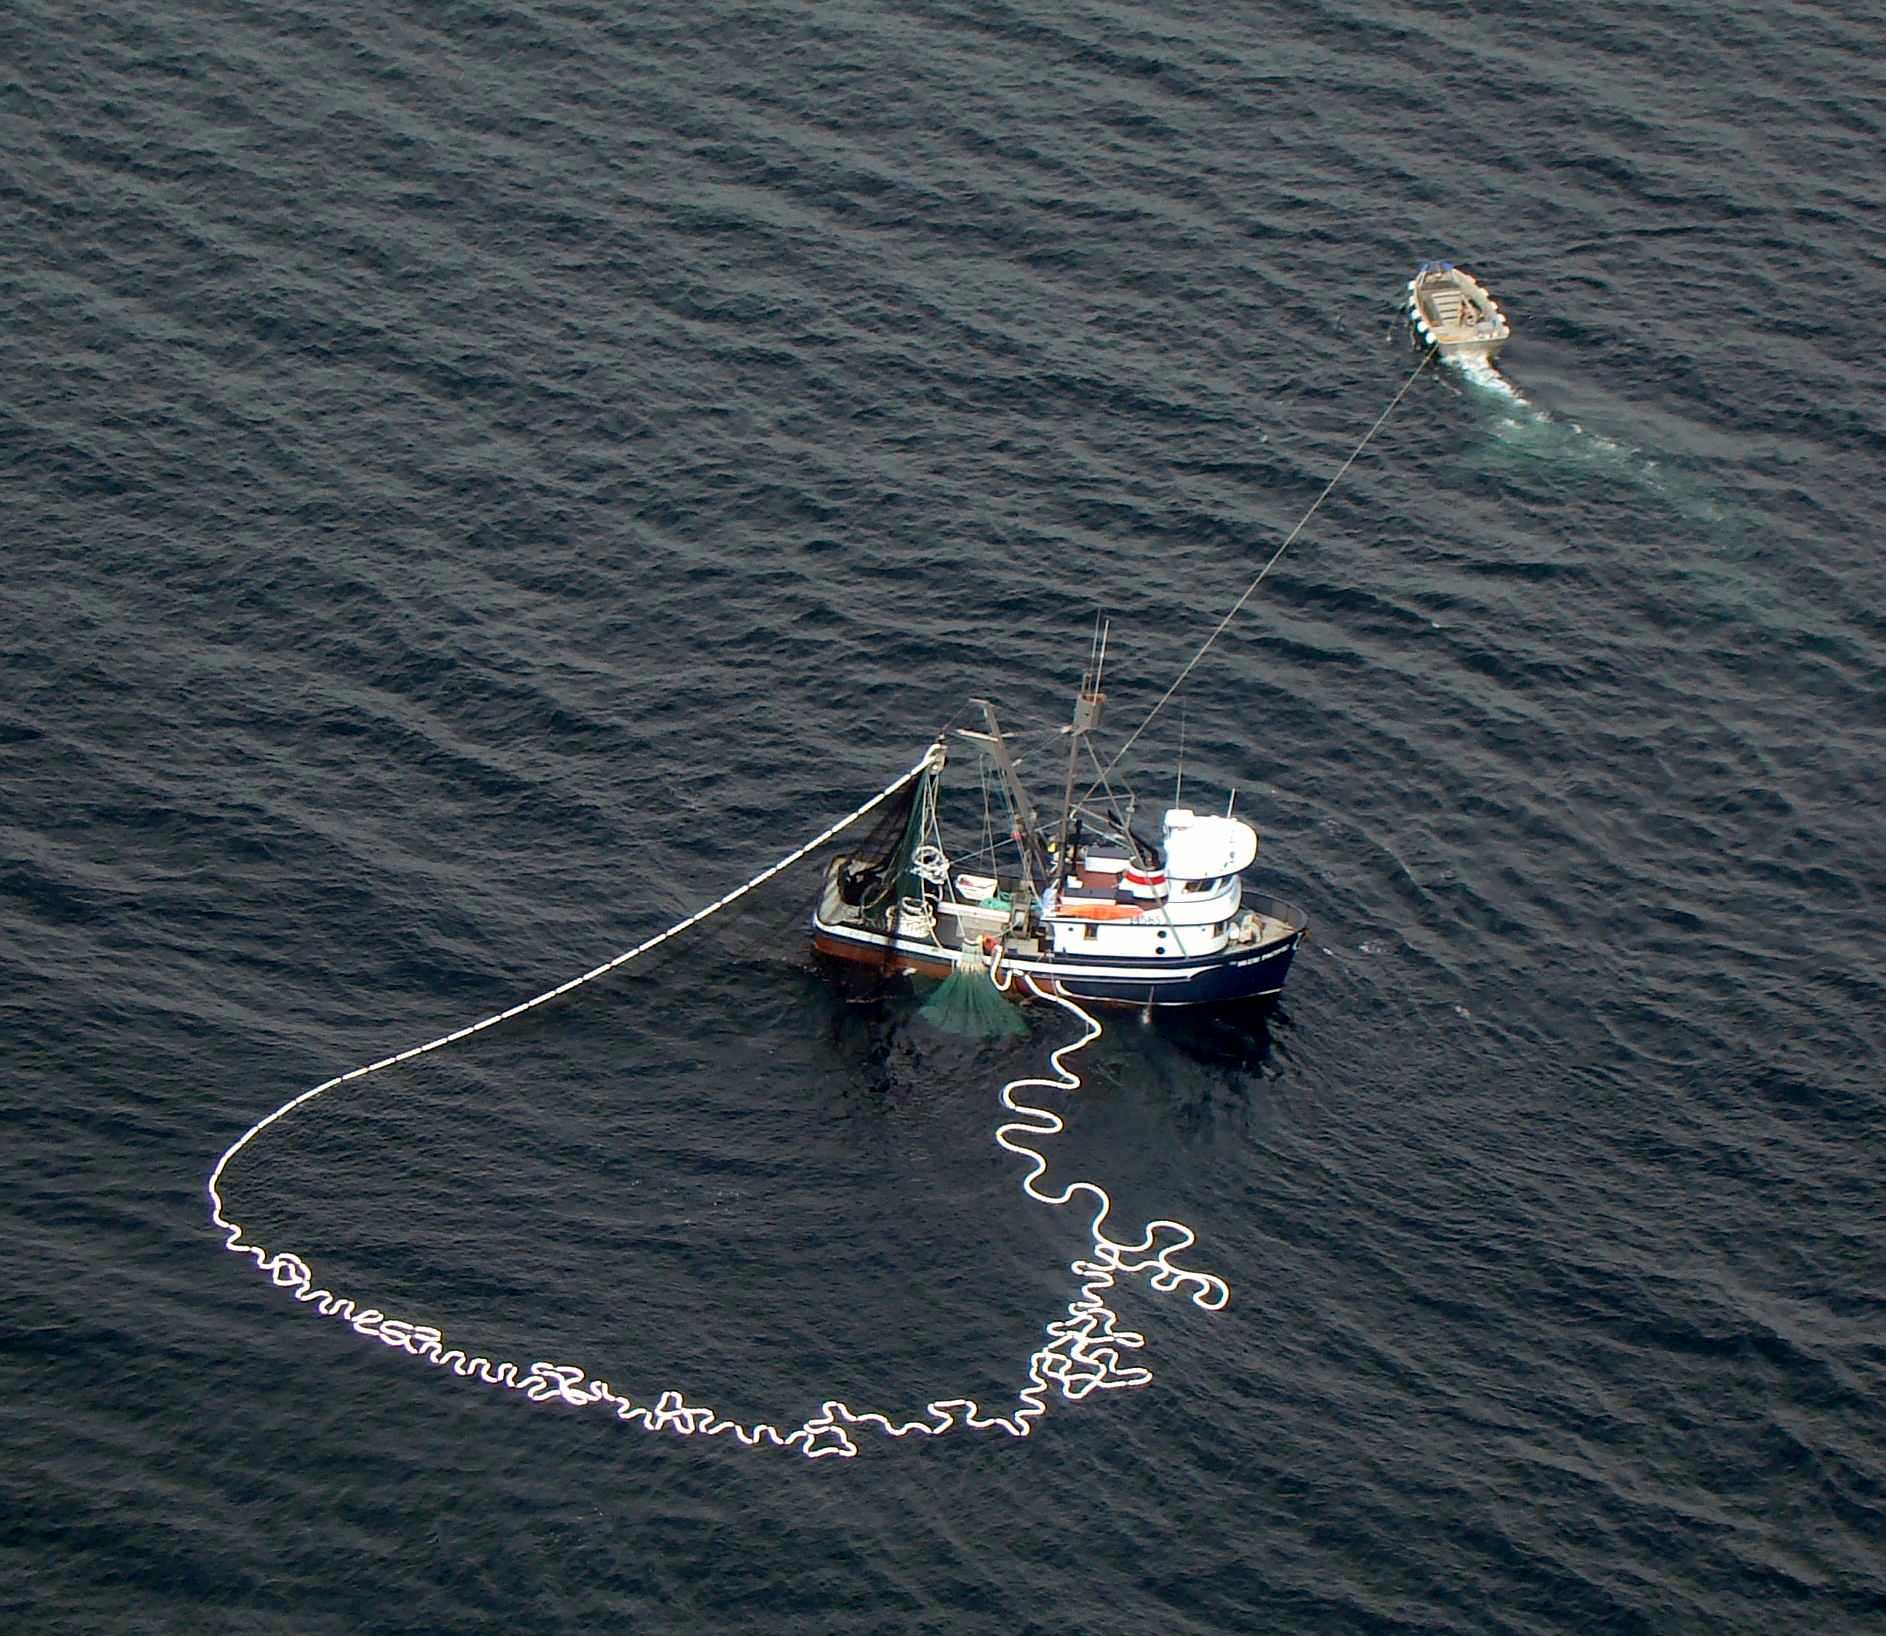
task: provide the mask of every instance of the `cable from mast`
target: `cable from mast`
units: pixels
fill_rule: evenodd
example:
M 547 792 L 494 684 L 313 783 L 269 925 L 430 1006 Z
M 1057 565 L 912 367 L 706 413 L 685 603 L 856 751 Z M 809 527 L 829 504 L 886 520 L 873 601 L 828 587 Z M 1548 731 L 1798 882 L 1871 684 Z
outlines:
M 1088 670 L 1083 675 L 1072 721 L 1066 731 L 1069 737 L 1069 749 L 1060 828 L 1056 844 L 1055 865 L 1055 883 L 1057 891 L 1064 891 L 1074 862 L 1070 836 L 1075 810 L 1073 795 L 1079 748 L 1100 721 L 1104 705 L 1103 680 L 1105 656 L 1110 624 L 1097 614 Z
M 1203 658 L 1245 605 L 1401 401 L 1414 382 L 1438 352 L 1438 347 L 1430 347 L 1417 365 L 1303 515 L 1225 615 L 1221 619 L 1175 679 L 1104 768 L 1102 776 L 1116 767 L 1168 702 L 1173 698 Z M 1084 803 L 1100 785 L 1099 778 L 1081 798 Z

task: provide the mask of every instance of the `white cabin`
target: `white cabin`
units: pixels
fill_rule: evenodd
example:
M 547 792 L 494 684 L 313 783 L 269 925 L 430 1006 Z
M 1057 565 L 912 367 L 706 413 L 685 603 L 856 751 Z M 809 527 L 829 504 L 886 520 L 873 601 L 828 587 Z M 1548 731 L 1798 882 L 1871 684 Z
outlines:
M 1164 871 L 1145 869 L 1128 857 L 1087 853 L 1078 858 L 1063 887 L 1051 886 L 1043 897 L 1043 921 L 1053 952 L 1106 957 L 1183 959 L 1222 951 L 1231 941 L 1246 941 L 1252 932 L 1241 915 L 1241 873 L 1256 857 L 1259 839 L 1253 827 L 1239 819 L 1197 814 L 1183 807 L 1166 811 L 1163 829 Z

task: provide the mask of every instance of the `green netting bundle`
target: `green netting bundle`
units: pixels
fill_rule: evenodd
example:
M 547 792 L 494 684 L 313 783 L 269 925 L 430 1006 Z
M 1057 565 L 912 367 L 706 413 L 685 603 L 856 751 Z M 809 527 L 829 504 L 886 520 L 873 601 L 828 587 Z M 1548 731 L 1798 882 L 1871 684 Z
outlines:
M 970 1038 L 992 1039 L 1022 1034 L 1027 1026 L 1018 1005 L 994 986 L 987 967 L 979 962 L 958 964 L 939 984 L 935 992 L 921 1005 L 918 1015 L 939 1029 Z

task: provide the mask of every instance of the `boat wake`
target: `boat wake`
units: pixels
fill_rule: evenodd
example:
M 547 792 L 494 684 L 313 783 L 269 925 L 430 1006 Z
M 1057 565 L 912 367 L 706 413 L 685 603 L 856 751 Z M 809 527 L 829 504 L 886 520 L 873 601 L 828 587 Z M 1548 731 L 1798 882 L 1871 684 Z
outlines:
M 1532 408 L 1530 402 L 1498 369 L 1492 361 L 1481 355 L 1464 353 L 1444 356 L 1444 361 L 1475 389 L 1495 395 L 1517 405 Z M 1545 411 L 1534 410 L 1537 414 L 1546 415 Z
M 1631 451 L 1603 434 L 1589 432 L 1581 423 L 1564 420 L 1529 400 L 1488 358 L 1470 355 L 1453 355 L 1443 359 L 1473 392 L 1497 401 L 1506 410 L 1494 424 L 1494 433 L 1518 453 L 1556 459 L 1570 464 L 1627 461 Z
M 1490 362 L 1477 356 L 1449 356 L 1443 360 L 1473 394 L 1483 399 L 1494 412 L 1488 426 L 1493 442 L 1491 453 L 1514 466 L 1542 466 L 1575 479 L 1583 476 L 1621 493 L 1620 484 L 1664 510 L 1687 534 L 1718 547 L 1734 547 L 1745 538 L 1746 525 L 1719 491 L 1678 462 L 1661 458 L 1556 414 L 1532 402 Z
M 1031 994 L 1057 1005 L 1083 1024 L 1082 1036 L 1050 1052 L 1050 1075 L 1018 1077 L 1001 1087 L 1000 1103 L 1012 1116 L 994 1132 L 996 1144 L 1028 1165 L 1020 1186 L 1029 1197 L 1054 1208 L 1083 1200 L 1091 1206 L 1088 1252 L 1069 1263 L 1078 1291 L 1025 1362 L 1026 1381 L 1007 1405 L 988 1410 L 972 1397 L 932 1399 L 915 1415 L 900 1417 L 827 1399 L 788 1431 L 771 1422 L 732 1421 L 674 1388 L 658 1390 L 649 1401 L 635 1401 L 578 1363 L 493 1359 L 451 1341 L 440 1327 L 393 1314 L 356 1297 L 319 1286 L 312 1263 L 292 1251 L 271 1251 L 247 1239 L 244 1227 L 227 1213 L 221 1190 L 229 1165 L 270 1127 L 337 1087 L 455 1044 L 594 981 L 732 904 L 898 793 L 928 766 L 927 758 L 840 822 L 738 888 L 639 945 L 542 995 L 419 1046 L 337 1076 L 289 1100 L 245 1131 L 218 1159 L 207 1181 L 212 1221 L 224 1234 L 224 1248 L 250 1259 L 261 1273 L 298 1303 L 346 1324 L 358 1334 L 460 1377 L 513 1391 L 530 1402 L 601 1408 L 642 1431 L 731 1438 L 740 1446 L 794 1449 L 810 1458 L 851 1458 L 859 1452 L 858 1433 L 873 1432 L 892 1438 L 940 1436 L 956 1427 L 1026 1438 L 1054 1396 L 1073 1404 L 1097 1391 L 1144 1387 L 1152 1380 L 1151 1370 L 1122 1358 L 1145 1347 L 1144 1336 L 1122 1328 L 1108 1298 L 1122 1276 L 1141 1275 L 1159 1292 L 1184 1291 L 1201 1310 L 1219 1311 L 1230 1297 L 1222 1279 L 1178 1265 L 1174 1259 L 1197 1242 L 1193 1230 L 1175 1219 L 1150 1220 L 1137 1236 L 1116 1240 L 1107 1230 L 1114 1206 L 1107 1189 L 1088 1179 L 1048 1186 L 1049 1161 L 1039 1145 L 1065 1127 L 1059 1114 L 1018 1096 L 1024 1090 L 1072 1091 L 1082 1082 L 1066 1060 L 1102 1034 L 1101 1024 L 1074 1001 L 1021 977 Z M 1006 990 L 1008 977 L 992 972 L 991 979 Z

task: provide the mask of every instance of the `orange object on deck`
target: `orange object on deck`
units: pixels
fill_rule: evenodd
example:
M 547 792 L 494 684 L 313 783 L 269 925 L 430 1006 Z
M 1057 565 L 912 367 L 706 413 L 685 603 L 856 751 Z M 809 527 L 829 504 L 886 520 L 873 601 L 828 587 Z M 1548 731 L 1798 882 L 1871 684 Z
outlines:
M 1055 907 L 1054 918 L 1070 918 L 1106 921 L 1136 919 L 1144 912 L 1140 906 L 1113 902 L 1102 902 L 1087 904 L 1062 902 Z

